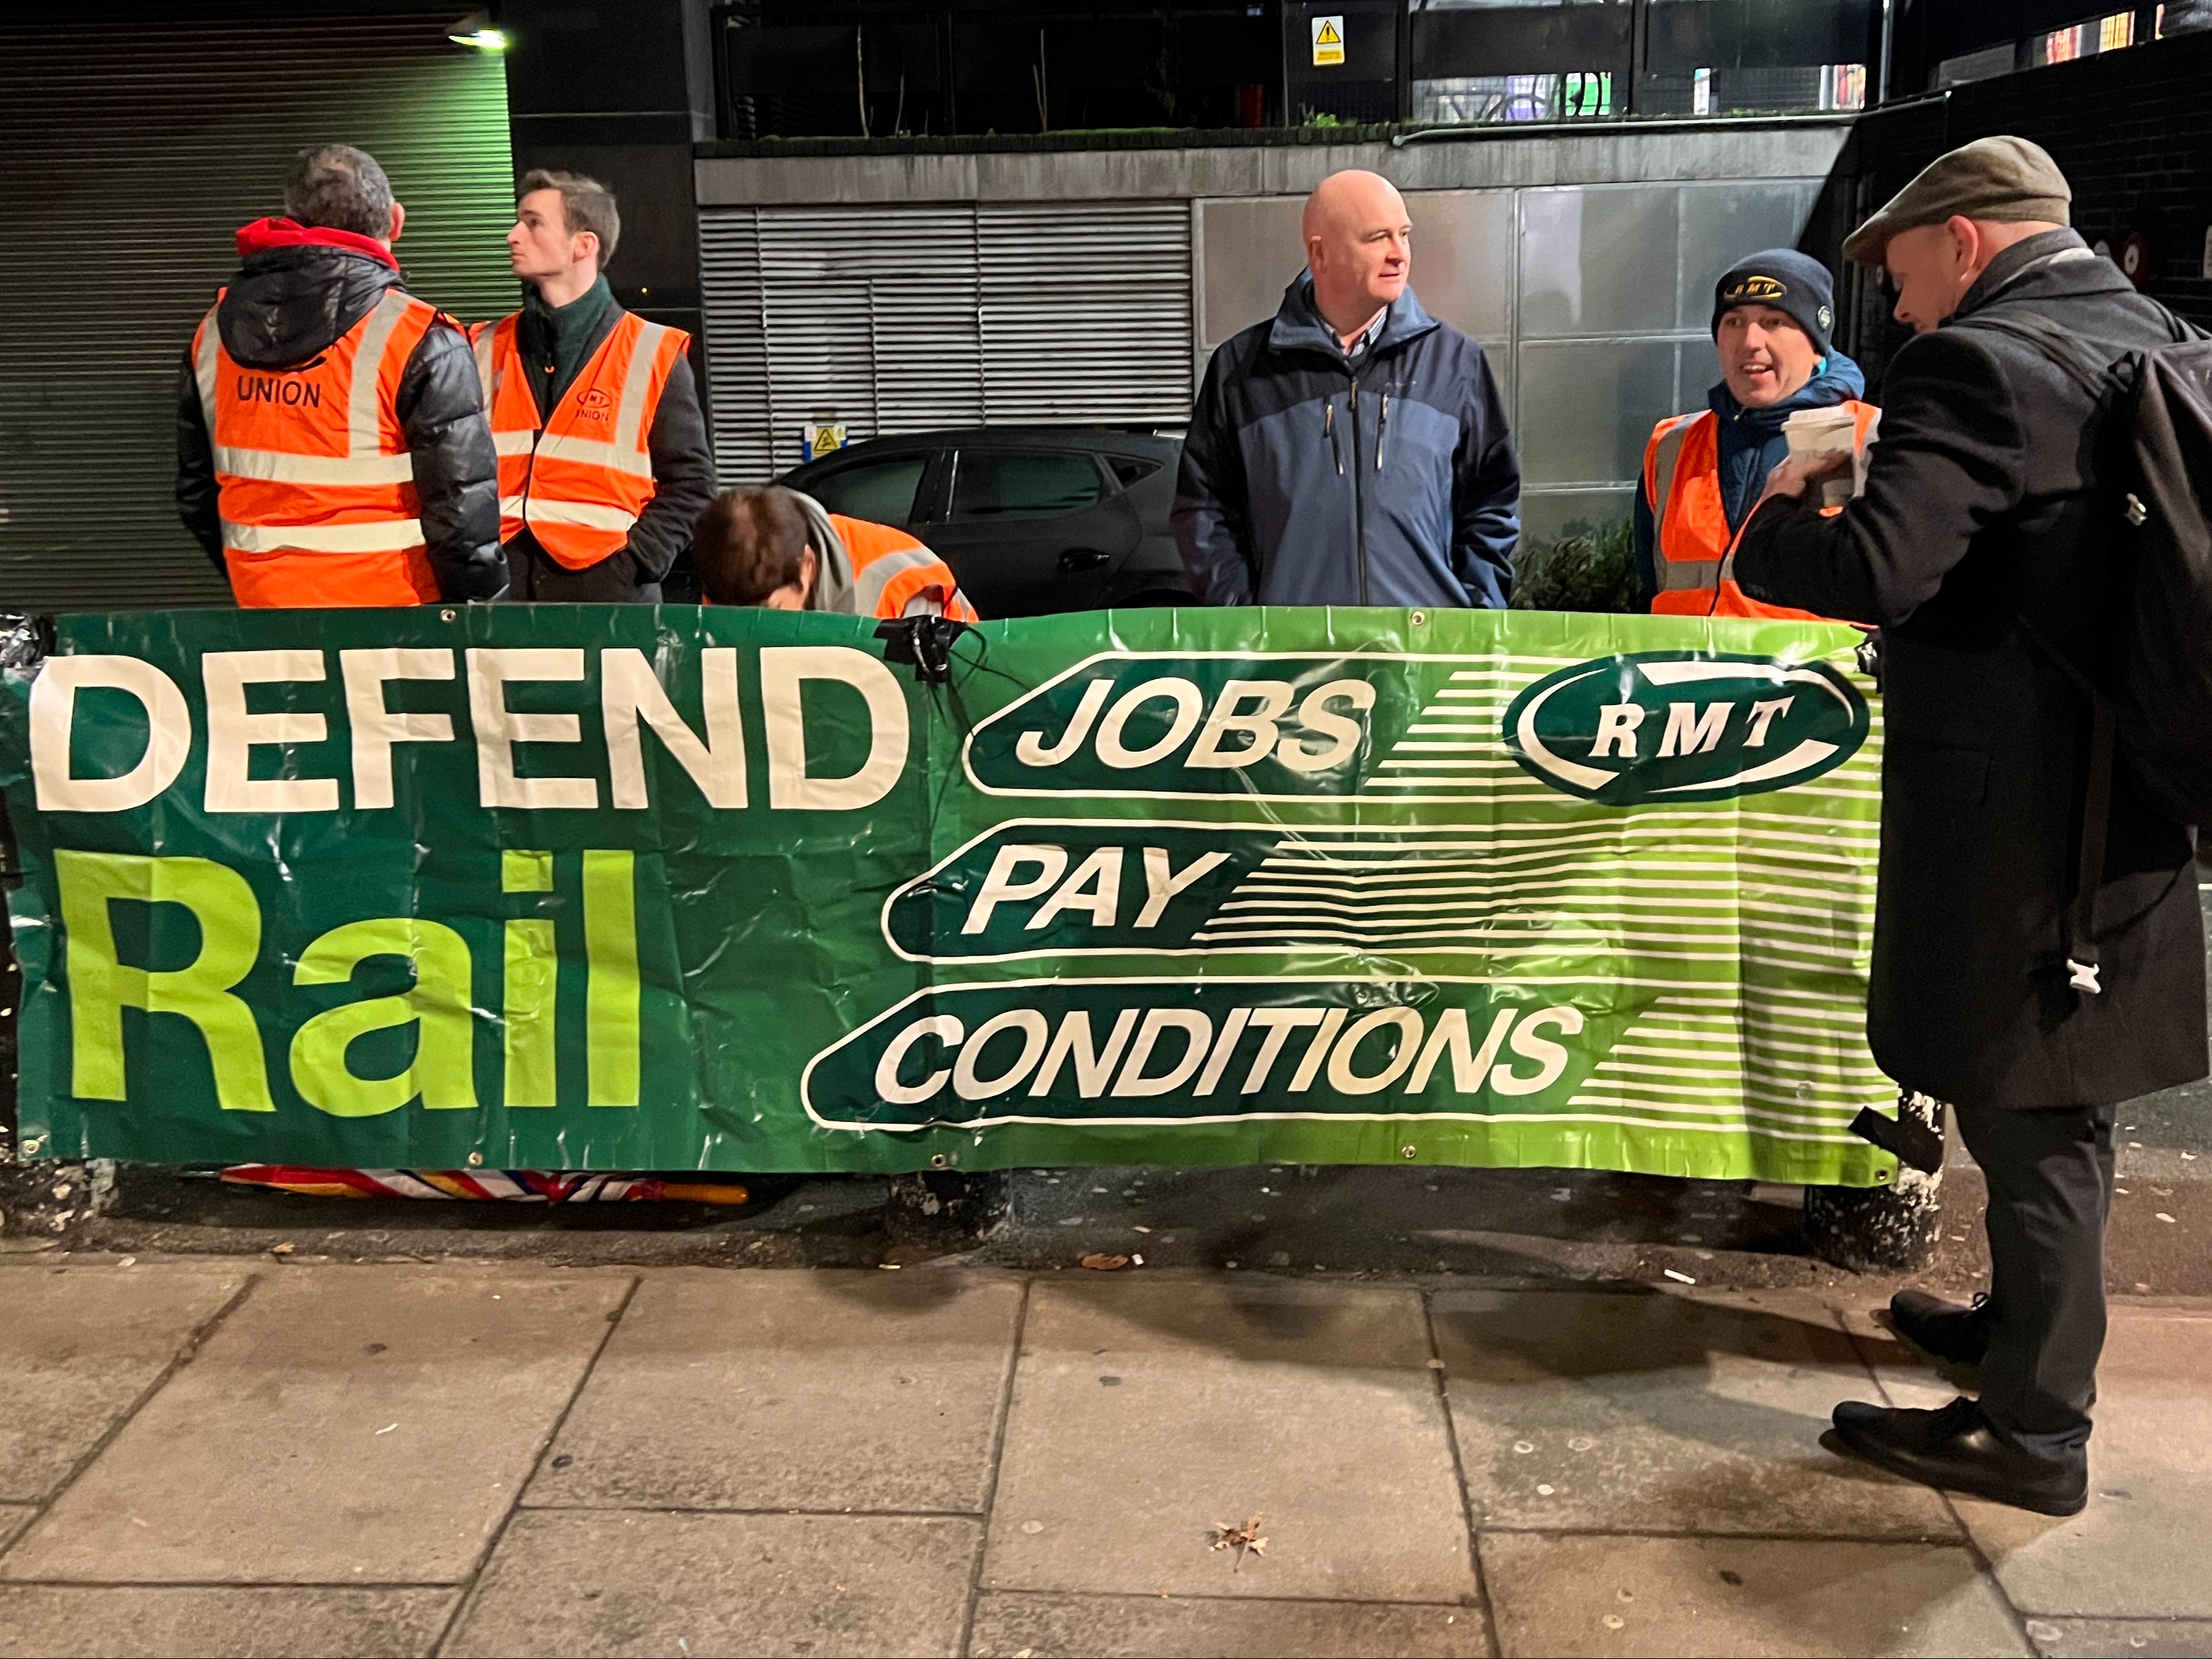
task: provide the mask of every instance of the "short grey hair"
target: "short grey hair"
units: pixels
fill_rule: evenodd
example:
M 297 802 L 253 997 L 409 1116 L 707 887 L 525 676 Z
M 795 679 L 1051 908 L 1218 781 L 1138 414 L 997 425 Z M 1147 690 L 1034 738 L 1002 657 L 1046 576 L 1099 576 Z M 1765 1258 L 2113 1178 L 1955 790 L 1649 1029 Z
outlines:
M 285 182 L 284 199 L 287 216 L 304 226 L 341 230 L 380 240 L 389 233 L 394 198 L 389 179 L 376 159 L 362 149 L 344 144 L 325 144 L 302 149 L 296 155 Z

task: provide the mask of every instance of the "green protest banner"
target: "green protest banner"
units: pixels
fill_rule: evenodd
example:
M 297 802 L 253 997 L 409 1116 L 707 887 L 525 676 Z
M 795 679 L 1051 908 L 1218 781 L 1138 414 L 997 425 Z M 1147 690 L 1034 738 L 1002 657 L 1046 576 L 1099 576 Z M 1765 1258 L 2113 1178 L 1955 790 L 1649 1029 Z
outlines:
M 1856 1111 L 1896 1099 L 1864 1048 L 1862 1018 L 1878 838 L 1880 721 L 1848 628 L 1517 612 L 1145 611 L 988 623 L 960 636 L 941 684 L 887 659 L 872 622 L 752 611 L 520 606 L 384 611 L 139 613 L 61 617 L 55 653 L 0 685 L 0 775 L 27 876 L 9 901 L 25 980 L 20 1115 L 26 1155 L 403 1167 L 888 1171 L 1093 1163 L 1396 1162 L 1562 1166 L 1860 1186 L 1892 1179 L 1893 1163 L 1847 1130 Z

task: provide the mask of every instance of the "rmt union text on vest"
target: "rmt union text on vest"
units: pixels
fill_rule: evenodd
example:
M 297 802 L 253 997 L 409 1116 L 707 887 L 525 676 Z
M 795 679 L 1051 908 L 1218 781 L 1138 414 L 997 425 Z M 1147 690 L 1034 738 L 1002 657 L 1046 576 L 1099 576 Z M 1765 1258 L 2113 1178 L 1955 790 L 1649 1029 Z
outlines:
M 237 378 L 234 394 L 243 403 L 263 402 L 319 409 L 323 400 L 323 386 L 290 376 L 240 374 Z

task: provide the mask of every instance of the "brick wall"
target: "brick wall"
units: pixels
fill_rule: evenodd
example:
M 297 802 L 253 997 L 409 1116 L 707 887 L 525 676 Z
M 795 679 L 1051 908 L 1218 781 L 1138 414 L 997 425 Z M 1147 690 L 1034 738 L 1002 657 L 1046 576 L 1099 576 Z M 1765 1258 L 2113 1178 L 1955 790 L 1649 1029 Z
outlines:
M 1839 269 L 1843 236 L 1939 154 L 1980 137 L 2008 132 L 2032 139 L 2052 153 L 2074 186 L 2073 223 L 2091 243 L 2139 233 L 2150 242 L 2155 274 L 2148 292 L 2201 325 L 2212 328 L 2212 283 L 2202 276 L 2206 228 L 2212 222 L 2212 32 L 2177 38 L 1970 84 L 1870 113 L 1858 123 L 1833 169 L 1801 246 Z M 1839 291 L 1843 343 L 1875 377 L 1905 335 L 1891 319 L 1880 285 L 1848 275 Z

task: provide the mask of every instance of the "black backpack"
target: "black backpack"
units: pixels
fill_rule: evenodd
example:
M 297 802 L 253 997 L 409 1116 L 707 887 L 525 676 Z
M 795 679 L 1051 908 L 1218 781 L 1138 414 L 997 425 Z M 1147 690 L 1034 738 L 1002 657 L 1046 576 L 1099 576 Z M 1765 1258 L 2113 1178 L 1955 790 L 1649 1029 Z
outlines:
M 2069 968 L 2075 989 L 2097 992 L 2093 906 L 2103 867 L 2112 769 L 2117 757 L 2144 804 L 2179 823 L 2200 826 L 2212 820 L 2212 341 L 2169 313 L 2175 342 L 2108 361 L 2065 329 L 2035 313 L 1962 319 L 1960 325 L 2004 331 L 2034 345 L 2088 392 L 2098 405 L 2096 516 L 2109 527 L 2118 578 L 2112 632 L 2102 662 L 2085 665 L 2051 653 L 2091 700 L 2094 719 L 2076 889 L 2069 921 Z

